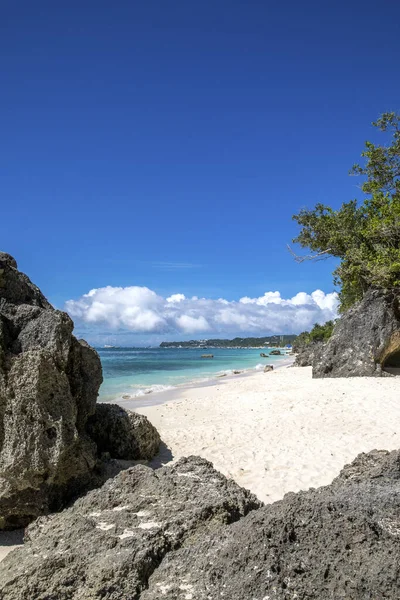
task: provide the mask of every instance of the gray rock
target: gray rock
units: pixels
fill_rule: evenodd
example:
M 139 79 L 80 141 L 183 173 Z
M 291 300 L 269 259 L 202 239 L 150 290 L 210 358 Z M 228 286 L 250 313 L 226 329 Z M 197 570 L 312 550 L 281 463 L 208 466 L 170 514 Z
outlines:
M 346 312 L 336 324 L 332 336 L 324 345 L 321 351 L 313 360 L 313 377 L 319 378 L 326 377 L 387 376 L 390 372 L 395 373 L 400 367 L 400 320 L 399 293 L 395 291 L 384 292 L 372 290 L 366 293 L 362 301 Z
M 313 363 L 322 351 L 323 346 L 323 342 L 311 342 L 313 343 L 306 344 L 296 349 L 296 355 L 295 360 L 293 366 L 298 367 L 312 366 Z
M 173 554 L 181 547 L 189 548 L 215 531 L 219 531 L 261 505 L 254 496 L 216 472 L 208 462 L 197 457 L 179 460 L 171 468 L 162 468 L 155 472 L 148 468 L 140 465 L 123 472 L 99 489 L 78 500 L 72 507 L 60 513 L 40 518 L 27 529 L 25 546 L 18 552 L 11 553 L 0 565 L 0 588 L 2 600 L 79 600 L 99 598 L 110 600 L 140 598 L 152 575 L 169 553 Z M 162 583 L 156 587 L 158 598 L 163 597 L 164 589 Z
M 156 600 L 161 584 L 167 592 L 162 596 L 168 599 L 183 599 L 185 586 L 196 600 L 217 599 L 278 599 L 336 600 L 340 598 L 354 600 L 399 599 L 400 505 L 400 463 L 399 452 L 388 453 L 375 451 L 367 455 L 360 455 L 330 486 L 296 494 L 287 494 L 282 501 L 255 511 L 237 523 L 199 539 L 198 543 L 168 555 L 150 579 L 148 589 L 140 596 L 141 600 Z
M 28 528 L 26 546 L 13 552 L 0 564 L 0 588 L 2 600 L 90 600 L 94 599 L 169 600 L 265 599 L 288 600 L 354 600 L 399 599 L 400 507 L 400 452 L 373 451 L 359 456 L 328 486 L 285 496 L 283 500 L 263 507 L 253 496 L 213 470 L 210 464 L 199 458 L 182 459 L 172 467 L 153 472 L 146 467 L 138 466 L 124 472 L 61 513 L 39 519 Z
M 18 269 L 16 260 L 9 254 L 4 252 L 3 252 L 0 251 L 0 262 L 4 264 L 13 268 Z
M 273 371 L 273 366 L 271 365 L 265 365 L 264 369 L 264 373 Z
M 86 433 L 87 416 L 94 414 L 98 390 L 102 380 L 101 364 L 97 353 L 84 342 L 78 340 L 72 335 L 73 323 L 67 314 L 54 309 L 27 276 L 19 272 L 15 260 L 5 253 L 0 253 L 0 529 L 24 526 L 39 515 L 58 507 L 86 486 L 96 465 L 96 446 Z
M 96 405 L 96 413 L 89 418 L 87 430 L 90 436 L 95 442 L 100 453 L 108 452 L 113 458 L 126 460 L 145 459 L 150 460 L 159 451 L 160 437 L 156 429 L 145 416 L 126 410 L 118 405 L 105 403 Z

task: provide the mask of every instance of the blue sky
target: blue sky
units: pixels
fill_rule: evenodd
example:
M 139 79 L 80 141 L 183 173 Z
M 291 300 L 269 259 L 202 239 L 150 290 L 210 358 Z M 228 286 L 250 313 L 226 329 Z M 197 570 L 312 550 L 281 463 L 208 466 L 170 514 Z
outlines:
M 266 291 L 277 291 L 287 300 L 301 292 L 332 291 L 332 261 L 297 265 L 285 248 L 297 231 L 290 217 L 302 207 L 322 202 L 336 206 L 359 195 L 358 180 L 348 177 L 348 170 L 358 158 L 365 140 L 376 135 L 369 125 L 384 110 L 400 110 L 400 80 L 398 70 L 400 51 L 400 4 L 391 0 L 342 2 L 191 1 L 105 2 L 2 1 L 0 24 L 0 123 L 1 249 L 15 256 L 19 265 L 60 309 L 69 299 L 77 302 L 93 288 L 146 286 L 164 300 L 174 294 L 217 299 L 263 298 Z M 142 340 L 190 335 L 185 329 L 168 326 L 146 330 L 114 320 L 87 318 L 82 310 L 78 326 L 94 339 L 99 332 L 126 329 Z M 200 306 L 187 305 L 183 316 L 200 319 Z M 273 324 L 255 320 L 249 330 L 269 331 Z M 291 320 L 275 325 L 287 329 L 303 322 Z

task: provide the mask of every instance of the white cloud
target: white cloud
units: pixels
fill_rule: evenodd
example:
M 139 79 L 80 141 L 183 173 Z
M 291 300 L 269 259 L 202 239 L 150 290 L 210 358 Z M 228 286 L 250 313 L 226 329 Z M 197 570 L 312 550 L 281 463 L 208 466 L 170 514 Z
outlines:
M 206 319 L 202 316 L 194 317 L 184 314 L 176 318 L 176 323 L 179 329 L 185 333 L 204 332 L 210 330 L 210 327 Z
M 279 291 L 267 292 L 262 296 L 254 298 L 246 296 L 237 301 L 231 301 L 221 298 L 216 300 L 196 297 L 188 298 L 183 294 L 177 293 L 165 298 L 146 287 L 132 286 L 123 288 L 107 286 L 103 288 L 94 289 L 76 300 L 69 300 L 66 304 L 66 311 L 79 323 L 107 327 L 115 331 L 128 331 L 133 333 L 188 334 L 211 333 L 215 334 L 244 333 L 261 335 L 271 333 L 295 333 L 309 328 L 316 322 L 322 323 L 337 316 L 338 297 L 336 293 L 325 293 L 319 289 L 310 294 L 301 291 L 291 298 L 282 298 Z
M 263 297 L 255 298 L 244 297 L 240 299 L 240 302 L 244 304 L 249 304 L 266 305 L 271 303 L 280 304 L 282 299 L 281 300 L 280 292 L 276 291 L 277 292 L 266 292 Z
M 165 300 L 170 303 L 177 303 L 182 301 L 186 299 L 185 295 L 183 294 L 179 294 L 173 294 Z

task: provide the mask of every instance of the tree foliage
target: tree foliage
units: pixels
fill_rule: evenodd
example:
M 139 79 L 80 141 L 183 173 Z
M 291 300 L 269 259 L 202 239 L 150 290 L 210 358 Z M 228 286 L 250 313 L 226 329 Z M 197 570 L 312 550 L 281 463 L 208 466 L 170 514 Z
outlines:
M 368 141 L 362 154 L 363 164 L 355 164 L 349 174 L 364 177 L 361 189 L 366 196 L 362 203 L 352 200 L 344 204 L 337 210 L 322 204 L 317 204 L 313 210 L 304 209 L 292 218 L 302 227 L 298 236 L 293 240 L 314 253 L 311 258 L 332 256 L 340 258 L 340 263 L 333 273 L 335 284 L 340 285 L 341 312 L 345 310 L 362 297 L 370 287 L 387 289 L 400 286 L 400 115 L 390 112 L 382 115 L 373 125 L 386 134 L 389 139 L 389 145 L 376 145 Z
M 302 347 L 311 343 L 318 342 L 324 342 L 328 340 L 331 336 L 333 331 L 335 322 L 331 320 L 324 323 L 326 324 L 321 325 L 316 322 L 310 332 L 306 331 L 301 333 L 296 339 L 293 343 L 293 350 L 296 352 Z

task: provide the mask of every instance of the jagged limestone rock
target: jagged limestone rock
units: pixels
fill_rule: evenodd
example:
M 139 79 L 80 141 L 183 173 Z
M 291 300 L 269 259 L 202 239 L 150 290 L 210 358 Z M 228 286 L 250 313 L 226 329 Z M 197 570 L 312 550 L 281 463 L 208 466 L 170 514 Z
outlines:
M 72 335 L 73 323 L 66 313 L 54 309 L 39 290 L 26 275 L 18 271 L 16 261 L 8 254 L 0 252 L 0 529 L 23 527 L 38 516 L 58 509 L 87 489 L 101 484 L 122 467 L 114 461 L 100 462 L 102 452 L 115 459 L 149 459 L 157 453 L 160 441 L 158 433 L 144 416 L 128 412 L 114 405 L 95 405 L 102 380 L 102 371 L 99 356 L 84 340 L 78 340 Z
M 396 291 L 383 292 L 376 290 L 371 290 L 365 294 L 364 298 L 341 317 L 336 324 L 331 338 L 324 344 L 320 352 L 315 355 L 313 362 L 313 377 L 319 378 L 328 377 L 380 376 L 391 373 L 400 372 L 400 293 Z
M 125 409 L 115 404 L 102 403 L 96 405 L 96 413 L 88 420 L 88 431 L 90 436 L 95 442 L 100 453 L 105 452 L 109 453 L 113 458 L 129 460 L 153 458 L 159 450 L 160 442 L 160 437 L 156 429 L 145 416 Z
M 298 493 L 289 493 L 279 502 L 264 507 L 250 494 L 216 472 L 208 462 L 196 457 L 182 459 L 173 466 L 153 472 L 146 467 L 139 466 L 123 472 L 61 513 L 39 519 L 28 528 L 26 546 L 9 554 L 0 565 L 0 592 L 3 600 L 92 600 L 96 599 L 165 600 L 207 600 L 270 599 L 336 600 L 340 598 L 354 600 L 399 599 L 400 509 L 400 452 L 374 451 L 359 455 L 329 486 Z
M 180 460 L 171 467 L 154 471 L 140 464 L 107 481 L 102 488 L 90 492 L 65 511 L 46 517 L 41 517 L 27 529 L 27 543 L 20 553 L 11 553 L 0 565 L 0 595 L 3 600 L 34 598 L 38 600 L 50 599 L 65 600 L 138 598 L 146 588 L 150 578 L 168 553 L 175 552 L 178 548 L 189 547 L 200 539 L 221 529 L 262 505 L 254 496 L 214 470 L 209 462 L 196 457 Z M 162 589 L 158 589 L 158 597 L 162 597 Z
M 87 485 L 96 463 L 96 446 L 86 433 L 87 416 L 94 414 L 98 390 L 102 380 L 101 364 L 97 354 L 85 341 L 79 341 L 72 335 L 73 323 L 67 314 L 54 309 L 27 276 L 17 270 L 16 260 L 4 253 L 0 253 L 0 529 L 24 526 L 39 515 L 59 506 Z
M 398 556 L 400 551 L 399 519 L 400 499 L 400 452 L 375 452 L 365 455 L 361 455 L 329 486 L 296 494 L 287 494 L 283 500 L 255 511 L 237 523 L 202 538 L 195 544 L 168 555 L 151 578 L 147 591 L 140 596 L 141 600 L 156 600 L 161 584 L 166 593 L 162 596 L 169 600 L 184 598 L 181 591 L 185 586 L 197 600 L 224 598 L 228 600 L 273 598 L 277 600 L 301 599 L 314 600 L 335 600 L 339 598 L 357 600 L 400 599 Z
M 311 342 L 300 347 L 296 350 L 296 354 L 295 359 L 293 366 L 296 367 L 301 367 L 312 366 L 314 361 L 322 350 L 323 346 L 323 342 Z

